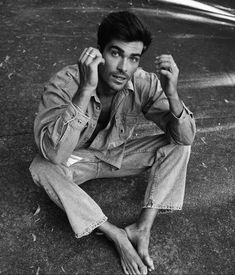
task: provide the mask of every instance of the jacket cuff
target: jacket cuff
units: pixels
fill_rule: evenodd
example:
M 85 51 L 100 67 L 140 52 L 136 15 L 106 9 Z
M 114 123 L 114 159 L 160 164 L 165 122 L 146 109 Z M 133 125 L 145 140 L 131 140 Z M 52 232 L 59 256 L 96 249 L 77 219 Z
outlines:
M 63 113 L 62 117 L 64 121 L 65 124 L 72 123 L 70 122 L 75 121 L 77 122 L 79 127 L 84 127 L 90 119 L 87 115 L 85 115 L 83 111 L 79 108 L 73 104 L 71 103 L 69 103 L 68 107 L 64 113 Z
M 183 108 L 183 110 L 180 116 L 181 117 L 176 117 L 172 112 L 171 114 L 172 116 L 174 121 L 180 124 L 184 122 L 187 118 L 188 120 L 188 116 L 190 116 L 190 118 L 193 118 L 193 113 L 187 108 L 183 102 L 182 102 L 184 110 Z

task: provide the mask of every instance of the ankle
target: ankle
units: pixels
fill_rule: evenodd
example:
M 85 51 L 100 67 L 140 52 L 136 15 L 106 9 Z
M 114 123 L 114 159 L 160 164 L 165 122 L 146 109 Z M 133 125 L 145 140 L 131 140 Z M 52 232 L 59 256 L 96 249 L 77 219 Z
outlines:
M 158 209 L 152 208 L 143 208 L 140 214 L 138 221 L 136 223 L 137 228 L 141 231 L 142 231 L 150 233 L 152 226 L 154 222 L 156 216 L 159 211 Z
M 130 229 L 131 231 L 135 231 L 146 234 L 150 234 L 151 228 L 150 226 L 146 225 L 146 223 L 142 223 L 138 221 L 136 223 L 132 224 L 129 226 L 127 226 L 127 229 Z
M 145 224 L 138 224 L 137 228 L 139 232 L 146 234 L 150 234 L 151 231 L 151 227 Z
M 122 229 L 108 222 L 107 222 L 103 224 L 99 227 L 99 230 L 103 232 L 106 236 L 109 240 L 110 239 L 115 242 L 119 241 L 121 236 L 124 237 L 126 234 L 126 232 Z

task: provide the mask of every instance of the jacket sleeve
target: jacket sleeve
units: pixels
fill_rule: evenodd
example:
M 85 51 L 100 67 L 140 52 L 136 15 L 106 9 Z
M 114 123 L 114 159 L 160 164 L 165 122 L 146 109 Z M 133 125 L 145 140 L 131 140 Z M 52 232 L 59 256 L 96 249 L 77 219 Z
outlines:
M 72 103 L 72 99 L 79 87 L 78 70 L 76 66 L 68 66 L 63 69 L 54 76 L 50 80 L 46 85 L 39 105 L 39 109 L 34 124 L 34 129 L 35 141 L 42 155 L 47 159 L 54 163 L 64 163 L 72 153 L 79 141 L 81 133 L 85 127 L 89 120 L 89 117 L 80 110 Z
M 196 130 L 195 120 L 191 111 L 187 108 L 183 102 L 182 103 L 184 107 L 183 111 L 179 117 L 174 116 L 170 110 L 169 102 L 166 96 L 156 75 L 152 73 L 153 74 L 149 74 L 149 82 L 147 94 L 145 104 L 143 107 L 143 112 L 146 118 L 152 121 L 157 124 L 159 128 L 165 132 L 168 139 L 171 143 L 175 143 L 181 145 L 191 145 L 193 142 L 195 136 Z

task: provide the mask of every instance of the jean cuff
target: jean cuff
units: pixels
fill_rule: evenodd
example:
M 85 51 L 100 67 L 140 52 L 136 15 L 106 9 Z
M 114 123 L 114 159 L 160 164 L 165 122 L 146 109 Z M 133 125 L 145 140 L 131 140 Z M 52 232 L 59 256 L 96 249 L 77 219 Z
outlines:
M 162 211 L 163 213 L 175 210 L 182 210 L 182 205 L 178 205 L 166 204 L 160 204 L 154 203 L 152 199 L 149 199 L 147 203 L 144 204 L 142 208 L 150 208 L 159 209 L 161 214 Z
M 79 233 L 75 233 L 75 237 L 77 238 L 81 238 L 82 237 L 90 234 L 93 230 L 101 225 L 105 222 L 106 222 L 108 218 L 105 215 L 102 219 L 97 222 L 94 223 L 88 226 L 84 231 L 85 232 Z

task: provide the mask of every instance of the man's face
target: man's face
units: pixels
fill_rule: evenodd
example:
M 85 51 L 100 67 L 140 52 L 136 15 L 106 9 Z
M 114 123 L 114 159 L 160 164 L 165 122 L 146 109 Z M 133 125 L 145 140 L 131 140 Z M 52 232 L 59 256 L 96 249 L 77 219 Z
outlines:
M 123 89 L 126 84 L 135 72 L 139 65 L 140 59 L 143 49 L 143 42 L 139 41 L 131 42 L 126 42 L 118 40 L 112 40 L 104 49 L 102 54 L 105 61 L 104 65 L 100 66 L 99 71 L 99 75 L 104 83 L 110 88 L 110 92 L 115 92 Z

